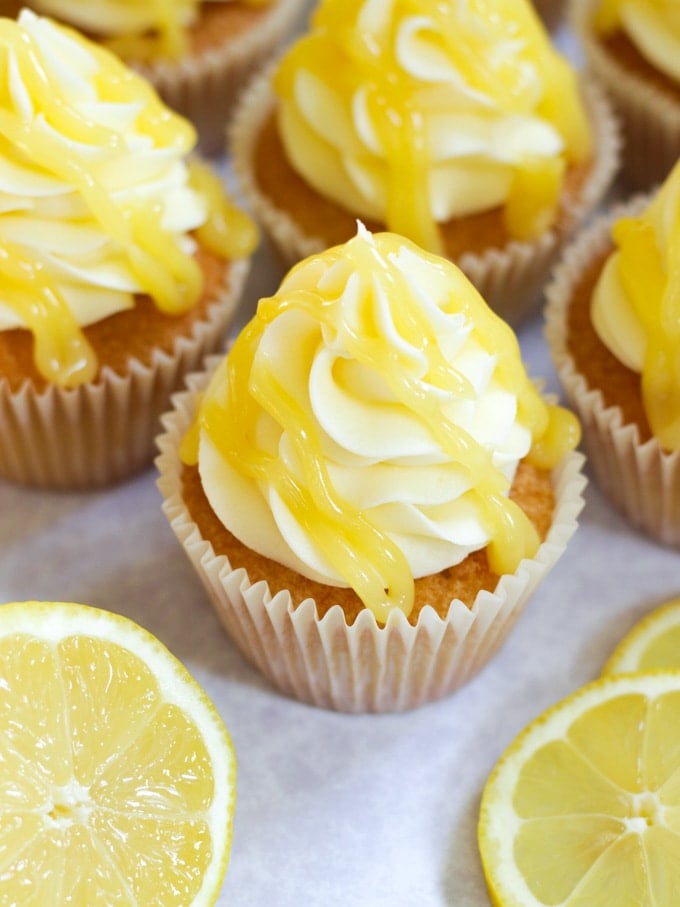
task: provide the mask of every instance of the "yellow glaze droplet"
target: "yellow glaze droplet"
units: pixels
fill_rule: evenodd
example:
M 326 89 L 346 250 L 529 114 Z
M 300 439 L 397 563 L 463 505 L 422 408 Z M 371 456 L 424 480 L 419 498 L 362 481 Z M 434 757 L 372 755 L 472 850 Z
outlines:
M 580 442 L 581 434 L 581 428 L 577 418 L 570 410 L 553 406 L 548 409 L 548 421 L 544 432 L 535 440 L 531 450 L 526 459 L 533 465 L 542 469 L 550 469 L 569 451 L 575 449 Z
M 115 148 L 123 141 L 118 133 L 85 117 L 61 92 L 59 85 L 49 80 L 41 63 L 41 50 L 36 40 L 15 21 L 0 18 L 0 48 L 13 53 L 19 77 L 36 113 L 29 118 L 16 109 L 7 80 L 0 87 L 0 132 L 4 154 L 34 168 L 37 174 L 52 174 L 74 189 L 84 202 L 93 224 L 121 247 L 121 251 L 137 282 L 164 313 L 179 314 L 193 307 L 202 293 L 203 275 L 195 259 L 181 248 L 176 237 L 162 225 L 160 206 L 142 204 L 135 198 L 123 205 L 108 193 L 86 154 L 78 154 L 73 145 Z M 69 388 L 93 379 L 98 367 L 95 356 L 64 299 L 54 287 L 46 261 L 32 260 L 30 251 L 0 240 L 0 273 L 3 277 L 2 298 L 34 335 L 34 358 L 39 372 L 50 381 Z M 188 155 L 197 140 L 191 124 L 168 109 L 147 83 L 124 66 L 113 55 L 68 29 L 56 26 L 94 58 L 98 67 L 93 80 L 99 101 L 139 106 L 136 129 L 151 139 L 155 148 L 168 148 Z M 204 165 L 193 163 L 191 181 L 196 191 L 207 199 L 208 217 L 199 234 L 211 251 L 226 258 L 250 254 L 257 240 L 254 226 L 246 216 L 235 212 L 217 178 L 211 178 Z M 40 118 L 50 125 L 52 132 L 39 127 Z
M 619 219 L 612 229 L 612 236 L 618 248 L 618 268 L 622 286 L 642 326 L 646 340 L 646 348 L 642 370 L 642 391 L 644 406 L 651 429 L 663 448 L 669 450 L 680 450 L 680 288 L 680 165 L 676 165 L 648 208 L 640 216 Z
M 524 166 L 516 171 L 510 189 L 505 209 L 505 221 L 509 234 L 518 240 L 529 240 L 544 233 L 551 227 L 559 201 L 560 192 L 566 167 L 564 158 L 539 158 L 525 161 Z
M 473 389 L 442 352 L 435 329 L 403 273 L 389 262 L 406 245 L 444 273 L 452 288 L 443 310 L 450 315 L 461 313 L 485 351 L 494 353 L 499 383 L 518 397 L 518 421 L 531 431 L 536 457 L 542 467 L 551 468 L 578 440 L 574 419 L 544 402 L 523 368 L 517 341 L 510 327 L 493 313 L 457 267 L 447 261 L 418 250 L 402 237 L 387 233 L 365 234 L 299 264 L 291 273 L 310 266 L 317 275 L 328 274 L 338 262 L 361 276 L 361 287 L 388 287 L 390 316 L 405 345 L 400 347 L 391 342 L 375 321 L 373 295 L 377 290 L 367 289 L 353 302 L 350 320 L 334 287 L 320 281 L 312 288 L 282 289 L 274 296 L 260 300 L 256 313 L 216 372 L 197 410 L 197 424 L 235 470 L 252 481 L 273 488 L 325 557 L 383 624 L 395 607 L 409 614 L 414 603 L 414 582 L 408 562 L 396 543 L 370 521 L 368 514 L 345 501 L 331 482 L 322 448 L 322 432 L 315 419 L 286 387 L 266 356 L 256 354 L 266 329 L 282 314 L 291 310 L 302 312 L 319 324 L 319 344 L 326 333 L 341 338 L 345 356 L 370 368 L 388 388 L 397 404 L 416 417 L 453 461 L 465 467 L 471 478 L 470 498 L 491 538 L 487 554 L 496 573 L 513 572 L 522 558 L 534 556 L 539 544 L 535 529 L 521 509 L 507 497 L 508 480 L 492 462 L 492 452 L 445 415 L 446 392 L 457 398 L 475 398 Z M 257 425 L 263 411 L 284 429 L 302 466 L 302 476 L 293 475 L 278 455 L 265 450 L 257 441 Z M 184 440 L 182 455 L 188 463 L 197 461 L 196 424 Z M 408 348 L 424 353 L 425 374 L 408 353 Z
M 21 250 L 6 243 L 0 245 L 0 272 L 3 299 L 9 300 L 20 313 L 29 330 L 35 335 L 34 357 L 42 374 L 50 381 L 69 387 L 94 379 L 97 367 L 94 353 L 87 340 L 80 330 L 68 306 L 52 286 L 48 276 L 40 264 L 26 260 Z
M 191 163 L 191 185 L 201 195 L 209 200 L 210 216 L 204 225 L 198 228 L 196 232 L 200 242 L 211 251 L 218 255 L 232 259 L 245 258 L 253 253 L 259 241 L 259 234 L 257 228 L 251 218 L 233 204 L 225 192 L 222 182 L 208 166 L 194 159 Z
M 504 215 L 509 234 L 516 239 L 532 239 L 546 230 L 554 221 L 567 164 L 585 160 L 591 152 L 591 135 L 573 73 L 567 61 L 556 52 L 530 3 L 525 0 L 501 0 L 492 4 L 485 0 L 445 0 L 424 4 L 415 0 L 397 0 L 380 11 L 380 5 L 362 0 L 324 0 L 313 15 L 310 33 L 296 42 L 283 58 L 274 82 L 277 93 L 287 100 L 293 99 L 298 72 L 311 72 L 340 96 L 349 118 L 353 100 L 361 92 L 388 166 L 386 225 L 390 231 L 407 236 L 423 248 L 442 255 L 442 240 L 430 206 L 429 180 L 432 167 L 425 117 L 448 114 L 461 103 L 449 84 L 417 78 L 398 64 L 396 26 L 401 16 L 425 17 L 433 23 L 431 39 L 471 89 L 484 94 L 505 114 L 534 113 L 554 126 L 564 140 L 564 151 L 552 160 L 539 161 L 530 156 L 516 166 Z M 527 75 L 527 66 L 536 67 L 542 83 L 540 99 Z M 487 64 L 494 47 L 503 44 L 507 52 L 495 54 L 493 66 Z M 370 31 L 362 22 L 371 20 Z

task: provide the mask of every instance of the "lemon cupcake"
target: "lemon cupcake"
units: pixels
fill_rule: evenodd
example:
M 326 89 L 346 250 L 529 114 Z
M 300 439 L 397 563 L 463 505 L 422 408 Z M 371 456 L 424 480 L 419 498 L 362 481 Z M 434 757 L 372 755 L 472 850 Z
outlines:
M 228 202 L 218 178 L 197 160 L 188 160 L 196 139 L 193 127 L 164 106 L 148 84 L 121 64 L 112 54 L 45 18 L 23 10 L 18 20 L 0 19 L 0 42 L 8 75 L 0 104 L 3 138 L 0 154 L 3 187 L 0 225 L 0 477 L 27 484 L 61 488 L 91 487 L 121 479 L 151 462 L 159 415 L 187 372 L 198 367 L 206 353 L 218 350 L 235 309 L 257 235 L 251 222 Z
M 556 53 L 528 0 L 498 2 L 495 16 L 487 16 L 485 4 L 423 1 L 416 3 L 324 0 L 312 18 L 310 31 L 291 46 L 280 62 L 247 89 L 235 115 L 231 139 L 235 171 L 255 213 L 288 263 L 351 237 L 358 216 L 373 230 L 386 228 L 458 263 L 497 312 L 514 324 L 535 306 L 542 284 L 565 237 L 601 197 L 615 171 L 618 151 L 615 126 L 603 97 L 590 92 L 583 96 L 568 62 Z
M 547 325 L 546 330 L 556 368 L 568 398 L 582 419 L 585 448 L 597 483 L 632 524 L 658 540 L 676 546 L 680 544 L 680 376 L 678 372 L 680 301 L 676 275 L 680 256 L 680 165 L 676 165 L 656 195 L 638 197 L 595 223 L 569 249 L 548 290 Z
M 544 402 L 525 373 L 514 333 L 485 303 L 458 267 L 391 233 L 372 234 L 361 227 L 352 240 L 304 260 L 290 271 L 273 297 L 261 300 L 256 315 L 213 371 L 191 377 L 188 392 L 174 397 L 174 410 L 165 416 L 158 465 L 166 515 L 234 641 L 275 686 L 309 703 L 347 711 L 404 710 L 447 694 L 474 675 L 497 650 L 530 595 L 564 550 L 582 505 L 582 456 L 571 452 L 579 437 L 574 415 Z
M 680 6 L 672 0 L 573 0 L 572 19 L 582 42 L 588 67 L 606 89 L 620 117 L 623 136 L 622 174 L 631 188 L 652 188 L 666 177 L 680 155 Z
M 25 5 L 75 28 L 106 45 L 151 82 L 168 105 L 194 122 L 198 130 L 200 149 L 207 154 L 219 153 L 224 147 L 226 122 L 236 99 L 244 84 L 295 28 L 306 6 L 305 0 L 166 0 L 154 3 L 125 0 L 31 0 Z

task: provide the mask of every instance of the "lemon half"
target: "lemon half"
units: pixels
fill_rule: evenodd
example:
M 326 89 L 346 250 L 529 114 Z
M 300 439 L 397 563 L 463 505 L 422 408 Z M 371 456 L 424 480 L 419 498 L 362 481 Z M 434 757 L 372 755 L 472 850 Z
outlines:
M 504 907 L 677 907 L 680 903 L 680 670 L 606 676 L 578 690 L 531 723 L 506 750 L 485 786 L 480 811 L 479 844 L 484 872 L 493 904 Z
M 67 603 L 28 602 L 0 605 L 0 903 L 8 905 L 140 907 L 213 904 L 218 896 L 228 860 L 235 789 L 235 758 L 229 736 L 211 701 L 181 663 L 153 636 L 125 617 L 86 606 Z

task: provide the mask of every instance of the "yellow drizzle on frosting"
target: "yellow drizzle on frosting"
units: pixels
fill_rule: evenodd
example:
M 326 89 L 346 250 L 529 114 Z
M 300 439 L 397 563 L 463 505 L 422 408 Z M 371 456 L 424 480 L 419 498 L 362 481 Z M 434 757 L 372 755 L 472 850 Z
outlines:
M 680 288 L 680 165 L 676 165 L 648 208 L 638 217 L 620 218 L 612 229 L 613 240 L 618 247 L 618 270 L 623 288 L 641 324 L 646 340 L 641 382 L 644 406 L 652 432 L 665 450 L 680 450 Z
M 387 290 L 393 324 L 406 343 L 424 354 L 428 367 L 423 375 L 406 352 L 395 347 L 374 322 L 372 291 L 365 289 L 351 325 L 343 314 L 338 297 L 326 288 L 281 290 L 272 297 L 260 300 L 255 318 L 245 328 L 216 373 L 199 406 L 197 421 L 185 437 L 181 453 L 186 463 L 198 460 L 198 425 L 236 471 L 254 481 L 272 486 L 328 561 L 383 624 L 395 607 L 409 614 L 414 602 L 414 582 L 408 563 L 398 546 L 369 520 L 367 513 L 347 503 L 334 488 L 325 465 L 318 426 L 299 401 L 289 392 L 267 360 L 256 353 L 265 330 L 281 314 L 292 309 L 304 312 L 334 335 L 341 335 L 345 354 L 380 374 L 398 403 L 421 421 L 452 460 L 464 466 L 472 478 L 468 495 L 491 539 L 487 550 L 491 567 L 498 573 L 513 572 L 522 558 L 534 556 L 539 544 L 536 531 L 522 510 L 507 497 L 508 480 L 492 461 L 492 453 L 447 417 L 442 408 L 441 390 L 459 398 L 475 398 L 474 390 L 442 353 L 435 330 L 401 272 L 387 260 L 408 242 L 401 237 L 383 232 L 368 242 L 360 237 L 311 259 L 319 273 L 327 273 L 340 259 L 364 279 L 363 286 L 370 288 L 372 276 Z M 452 288 L 444 312 L 463 313 L 480 344 L 497 358 L 497 373 L 501 386 L 511 389 L 518 399 L 518 421 L 531 431 L 536 461 L 543 467 L 553 467 L 579 440 L 578 425 L 573 414 L 546 404 L 526 375 L 515 336 L 506 323 L 494 315 L 462 273 L 450 263 L 416 249 L 436 268 L 444 268 Z M 302 480 L 289 472 L 281 459 L 260 448 L 256 440 L 256 427 L 261 411 L 265 411 L 287 432 L 302 466 Z
M 94 379 L 97 368 L 95 353 L 80 330 L 68 306 L 51 283 L 49 277 L 40 264 L 25 257 L 24 251 L 7 243 L 0 243 L 0 273 L 3 299 L 7 300 L 20 312 L 25 323 L 34 336 L 34 357 L 42 375 L 50 381 L 69 387 Z
M 590 132 L 570 66 L 553 48 L 536 14 L 527 0 L 502 0 L 489 5 L 488 0 L 445 0 L 425 4 L 416 0 L 396 0 L 381 29 L 367 29 L 361 19 L 373 15 L 366 0 L 324 0 L 313 15 L 311 32 L 294 44 L 282 60 L 274 82 L 280 97 L 293 98 L 296 74 L 302 70 L 312 72 L 339 94 L 348 113 L 357 90 L 365 90 L 370 117 L 385 152 L 388 169 L 386 224 L 389 230 L 409 237 L 420 246 L 441 255 L 443 243 L 429 205 L 428 187 L 430 156 L 423 112 L 444 114 L 456 108 L 450 88 L 443 82 L 423 82 L 404 70 L 397 61 L 396 30 L 400 17 L 427 17 L 432 23 L 432 40 L 462 76 L 469 87 L 486 95 L 503 113 L 535 113 L 555 126 L 565 142 L 564 154 L 553 159 L 534 156 L 518 163 L 504 212 L 507 230 L 513 238 L 530 239 L 542 233 L 554 220 L 567 162 L 586 160 L 591 148 Z M 543 86 L 539 99 L 525 73 L 528 64 L 537 68 Z M 502 42 L 515 50 L 491 66 L 488 62 L 495 46 Z
M 196 234 L 201 244 L 216 254 L 227 258 L 234 259 L 246 257 L 254 251 L 259 240 L 258 230 L 251 218 L 233 204 L 225 192 L 222 182 L 208 166 L 195 159 L 190 163 L 190 183 L 195 190 L 209 200 L 209 216 L 205 224 L 196 229 Z
M 57 83 L 50 81 L 41 63 L 41 51 L 33 36 L 11 19 L 0 19 L 0 51 L 13 54 L 19 76 L 36 114 L 29 118 L 16 111 L 7 78 L 0 87 L 0 131 L 3 153 L 18 160 L 24 168 L 30 162 L 38 173 L 49 173 L 72 185 L 85 202 L 90 215 L 97 226 L 119 245 L 137 282 L 163 312 L 175 315 L 194 307 L 202 290 L 203 277 L 196 260 L 180 248 L 177 238 L 161 225 L 161 205 L 137 203 L 119 204 L 106 190 L 86 155 L 78 155 L 71 142 L 93 147 L 122 148 L 122 137 L 115 131 L 92 121 L 70 104 Z M 48 270 L 40 260 L 29 260 L 27 252 L 0 241 L 0 273 L 3 277 L 2 300 L 16 311 L 35 337 L 34 356 L 39 372 L 49 380 L 69 388 L 92 379 L 98 370 L 95 356 L 61 295 L 51 284 Z M 136 130 L 152 139 L 155 147 L 168 147 L 187 155 L 196 142 L 193 126 L 164 106 L 150 86 L 109 53 L 63 27 L 69 38 L 87 50 L 98 63 L 94 83 L 99 101 L 139 105 Z M 201 164 L 194 163 L 191 179 L 198 191 L 206 196 L 210 216 L 200 235 L 213 251 L 226 258 L 251 252 L 256 242 L 254 227 L 242 215 L 235 215 L 217 180 L 212 181 Z M 51 127 L 51 132 L 40 125 L 37 114 Z M 232 227 L 239 233 L 235 238 L 228 234 Z

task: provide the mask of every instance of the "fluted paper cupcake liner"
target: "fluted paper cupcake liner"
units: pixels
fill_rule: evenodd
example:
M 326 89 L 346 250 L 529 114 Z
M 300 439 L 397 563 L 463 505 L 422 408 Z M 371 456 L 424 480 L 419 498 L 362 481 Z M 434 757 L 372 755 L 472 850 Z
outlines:
M 583 92 L 594 133 L 596 159 L 577 196 L 565 204 L 560 215 L 560 225 L 533 241 L 510 241 L 502 248 L 489 248 L 481 253 L 464 253 L 456 262 L 475 285 L 488 304 L 509 323 L 516 326 L 532 312 L 540 301 L 541 290 L 565 242 L 574 230 L 599 203 L 610 186 L 618 168 L 620 144 L 618 126 L 606 98 L 595 86 L 585 86 Z M 287 267 L 302 259 L 323 250 L 324 244 L 320 238 L 304 234 L 291 214 L 276 207 L 259 188 L 254 170 L 254 150 L 258 134 L 277 103 L 270 85 L 276 62 L 257 75 L 246 89 L 235 112 L 229 133 L 229 141 L 235 175 L 255 217 L 267 232 Z
M 56 489 L 85 489 L 110 484 L 129 476 L 151 463 L 156 451 L 154 440 L 160 428 L 160 416 L 167 408 L 172 394 L 183 386 L 184 376 L 200 367 L 206 355 L 221 348 L 249 269 L 249 261 L 241 260 L 230 263 L 225 283 L 219 290 L 204 319 L 195 321 L 190 335 L 178 337 L 171 353 L 155 350 L 148 364 L 132 359 L 124 376 L 104 366 L 97 381 L 70 389 L 51 385 L 39 392 L 29 381 L 13 391 L 6 379 L 0 379 L 0 478 L 31 486 Z
M 574 290 L 585 271 L 611 247 L 610 228 L 620 216 L 637 214 L 647 206 L 651 196 L 637 198 L 595 221 L 567 250 L 547 290 L 546 321 L 545 332 L 558 376 L 569 402 L 581 420 L 584 446 L 596 483 L 632 525 L 659 541 L 674 546 L 680 545 L 680 452 L 669 453 L 663 450 L 655 437 L 642 442 L 637 424 L 625 423 L 620 406 L 607 406 L 600 389 L 589 386 L 577 367 L 567 345 L 567 313 Z
M 593 0 L 573 0 L 569 14 L 583 47 L 588 69 L 606 90 L 620 119 L 623 141 L 621 175 L 631 189 L 647 189 L 664 180 L 680 156 L 680 103 L 660 88 L 648 82 L 610 55 L 594 33 L 590 24 L 594 4 Z
M 223 151 L 225 144 L 225 129 L 238 96 L 251 77 L 277 50 L 293 30 L 305 6 L 301 0 L 274 0 L 272 7 L 255 28 L 251 28 L 237 39 L 207 50 L 200 55 L 188 56 L 179 62 L 160 60 L 150 64 L 130 64 L 152 83 L 166 104 L 193 122 L 198 132 L 200 149 L 204 154 L 213 155 Z
M 163 417 L 164 433 L 157 438 L 160 454 L 156 461 L 160 474 L 158 485 L 164 499 L 163 509 L 179 541 L 200 578 L 228 634 L 244 654 L 277 688 L 297 699 L 315 706 L 349 712 L 385 712 L 406 710 L 447 695 L 474 676 L 498 650 L 537 585 L 555 564 L 576 528 L 585 483 L 581 454 L 570 454 L 553 475 L 556 503 L 552 527 L 534 559 L 523 560 L 514 574 L 501 576 L 495 591 L 480 591 L 471 608 L 454 599 L 444 620 L 429 605 L 421 610 L 416 623 L 411 625 L 400 610 L 392 613 L 382 628 L 368 609 L 361 611 L 353 624 L 349 625 L 339 604 L 333 607 L 320 619 L 313 599 L 295 603 L 288 590 L 272 589 L 264 582 L 251 583 L 245 570 L 230 562 L 225 555 L 216 555 L 209 539 L 203 538 L 183 501 L 178 443 L 192 420 L 196 395 L 208 380 L 208 372 L 190 376 L 187 391 L 173 397 L 174 409 Z

